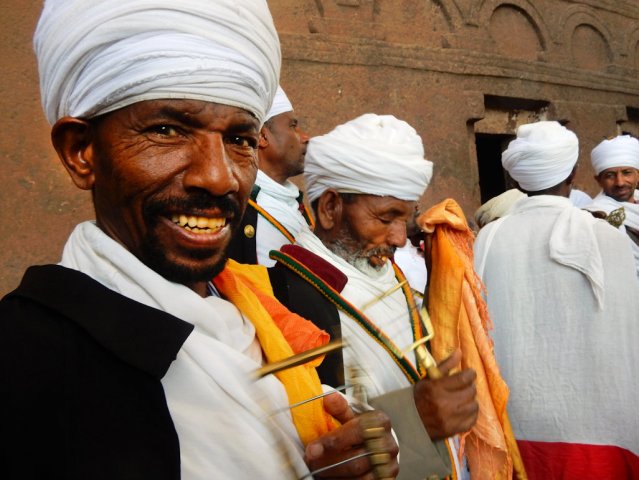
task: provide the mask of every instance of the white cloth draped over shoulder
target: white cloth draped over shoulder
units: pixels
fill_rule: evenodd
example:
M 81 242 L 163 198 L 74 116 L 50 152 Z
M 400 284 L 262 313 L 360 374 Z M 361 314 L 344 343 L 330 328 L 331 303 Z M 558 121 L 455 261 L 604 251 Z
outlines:
M 623 224 L 618 228 L 626 234 L 625 225 L 634 230 L 639 231 L 639 190 L 635 190 L 634 197 L 636 203 L 626 202 L 618 202 L 613 198 L 608 196 L 602 191 L 593 199 L 592 203 L 584 208 L 590 211 L 602 211 L 609 215 L 613 211 L 623 207 L 625 214 L 625 219 Z M 630 243 L 633 252 L 637 276 L 639 279 L 639 245 L 629 239 Z
M 253 327 L 230 302 L 216 297 L 203 298 L 185 286 L 167 281 L 140 261 L 91 222 L 85 222 L 76 227 L 64 249 L 61 265 L 84 272 L 110 289 L 139 302 L 166 312 L 195 326 L 162 381 L 170 413 L 179 437 L 181 461 L 181 477 L 185 480 L 203 480 L 213 478 L 297 478 L 309 472 L 302 458 L 302 446 L 288 411 L 271 416 L 273 412 L 289 404 L 283 385 L 272 375 L 255 382 L 249 381 L 249 374 L 261 365 L 261 352 Z
M 618 230 L 573 206 L 566 197 L 538 196 L 519 200 L 509 215 L 481 229 L 475 244 L 475 259 L 477 272 L 485 261 L 482 277 L 487 289 L 488 306 L 494 323 L 493 333 L 495 353 L 503 376 L 510 388 L 509 412 L 515 436 L 520 440 L 618 446 L 639 454 L 639 417 L 636 406 L 639 393 L 636 371 L 639 359 L 639 285 L 635 279 L 630 248 Z
M 389 358 L 389 354 L 352 318 L 340 310 L 339 312 L 342 329 L 342 336 L 348 346 L 343 351 L 346 379 L 349 384 L 349 367 L 354 367 L 362 372 L 362 376 L 358 378 L 358 382 L 363 383 L 370 398 L 411 385 L 409 381 L 399 367 Z M 318 237 L 309 231 L 302 231 L 297 238 L 298 244 L 329 262 L 348 277 L 348 281 L 341 294 L 347 301 L 359 309 L 378 296 L 396 286 L 398 282 L 390 261 L 383 267 L 380 277 L 372 278 L 326 248 Z M 396 291 L 365 309 L 364 314 L 393 341 L 399 350 L 405 350 L 413 341 L 407 301 L 401 289 Z M 407 356 L 415 365 L 414 355 Z
M 282 185 L 272 179 L 262 171 L 258 170 L 255 184 L 261 188 L 255 202 L 277 220 L 295 239 L 302 230 L 310 230 L 305 218 L 300 211 L 297 199 L 300 193 L 298 187 L 288 180 Z M 290 243 L 287 237 L 277 228 L 263 216 L 258 214 L 256 233 L 256 248 L 258 264 L 269 267 L 274 265 L 275 261 L 269 258 L 269 251 L 278 250 L 282 246 Z
M 270 106 L 278 85 L 281 60 L 278 36 L 265 0 L 218 0 L 213 4 L 206 0 L 105 0 L 97 1 L 75 0 L 46 0 L 34 37 L 34 45 L 38 61 L 43 109 L 51 125 L 64 116 L 89 118 L 145 100 L 158 99 L 192 99 L 224 104 L 246 109 L 262 121 Z

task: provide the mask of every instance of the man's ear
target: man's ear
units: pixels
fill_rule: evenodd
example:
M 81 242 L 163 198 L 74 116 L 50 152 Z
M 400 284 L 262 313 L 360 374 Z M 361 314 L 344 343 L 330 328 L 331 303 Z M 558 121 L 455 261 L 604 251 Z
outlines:
M 92 138 L 92 128 L 88 121 L 72 117 L 63 117 L 52 127 L 51 137 L 53 145 L 62 163 L 76 186 L 84 190 L 91 190 L 94 182 L 94 171 L 95 153 Z
M 259 136 L 258 148 L 263 149 L 267 148 L 268 147 L 270 142 L 269 143 L 270 132 L 267 127 L 263 126 L 260 131 Z
M 328 231 L 341 224 L 343 212 L 343 199 L 335 189 L 328 189 L 322 193 L 318 200 L 317 211 L 317 221 L 323 230 Z

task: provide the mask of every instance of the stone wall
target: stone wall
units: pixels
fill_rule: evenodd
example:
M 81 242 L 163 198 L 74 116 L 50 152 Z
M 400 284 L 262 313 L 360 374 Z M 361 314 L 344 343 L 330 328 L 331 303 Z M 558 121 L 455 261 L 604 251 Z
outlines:
M 309 134 L 315 135 L 366 112 L 392 114 L 411 123 L 423 137 L 428 158 L 435 162 L 434 179 L 421 204 L 425 206 L 452 196 L 470 217 L 482 201 L 505 187 L 498 155 L 519 124 L 541 119 L 560 120 L 579 135 L 581 146 L 581 165 L 576 184 L 591 195 L 597 192 L 589 162 L 589 152 L 600 140 L 624 131 L 639 135 L 639 3 L 630 0 L 268 0 L 281 38 L 284 61 L 281 81 Z M 2 74 L 0 78 L 1 131 L 0 136 L 2 221 L 0 225 L 0 296 L 16 286 L 26 265 L 58 261 L 65 239 L 75 224 L 92 216 L 89 195 L 74 188 L 50 147 L 48 126 L 40 109 L 37 74 L 30 40 L 41 6 L 40 1 L 4 0 L 0 5 Z

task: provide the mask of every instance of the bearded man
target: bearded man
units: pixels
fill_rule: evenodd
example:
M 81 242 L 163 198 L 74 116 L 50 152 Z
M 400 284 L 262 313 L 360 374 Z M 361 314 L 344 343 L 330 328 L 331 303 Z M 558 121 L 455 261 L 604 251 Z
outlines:
M 636 272 L 639 277 L 639 192 L 637 188 L 639 184 L 639 140 L 628 135 L 621 135 L 612 139 L 603 141 L 594 148 L 591 153 L 591 163 L 596 174 L 594 178 L 602 189 L 602 190 L 585 209 L 594 212 L 604 212 L 607 216 L 623 208 L 623 218 L 620 218 L 616 225 L 622 232 L 626 233 L 631 242 L 636 268 Z
M 331 331 L 331 324 L 340 328 L 347 345 L 336 372 L 319 371 L 324 381 L 335 386 L 342 382 L 366 393 L 371 403 L 389 414 L 398 437 L 402 453 L 400 479 L 421 479 L 432 475 L 443 477 L 460 474 L 459 466 L 453 467 L 446 440 L 455 434 L 469 430 L 476 420 L 478 407 L 475 397 L 475 371 L 467 369 L 447 376 L 460 361 L 462 355 L 457 351 L 440 365 L 444 377 L 438 379 L 424 378 L 425 373 L 414 352 L 404 350 L 424 335 L 423 325 L 410 288 L 401 271 L 392 261 L 395 250 L 407 241 L 407 221 L 414 215 L 416 203 L 426 189 L 432 174 L 432 163 L 425 159 L 421 138 L 409 124 L 389 115 L 366 114 L 337 127 L 327 134 L 310 139 L 306 157 L 305 182 L 316 220 L 315 234 L 303 230 L 297 237 L 297 245 L 286 246 L 270 255 L 279 262 L 270 272 L 275 292 L 279 299 L 292 310 Z
M 392 479 L 397 473 L 396 448 L 386 416 L 376 411 L 356 418 L 341 398 L 308 402 L 291 410 L 289 406 L 322 392 L 314 367 L 305 365 L 258 378 L 255 372 L 266 362 L 275 362 L 326 341 L 326 335 L 282 309 L 277 316 L 295 323 L 296 340 L 288 337 L 275 320 L 277 305 L 257 284 L 259 272 L 248 272 L 237 264 L 225 264 L 225 250 L 245 207 L 256 173 L 259 129 L 278 86 L 281 58 L 279 43 L 266 2 L 262 0 L 127 0 L 46 0 L 34 39 L 39 68 L 42 99 L 55 149 L 76 186 L 91 192 L 96 220 L 79 224 L 66 243 L 60 264 L 30 267 L 18 288 L 0 302 L 0 457 L 4 479 L 137 480 L 292 478 L 309 477 L 312 471 L 361 455 L 360 459 L 316 475 L 356 477 L 373 473 L 366 449 L 371 435 L 377 443 L 376 455 L 383 455 L 382 473 Z
M 517 201 L 507 215 L 489 223 L 480 230 L 475 245 L 475 268 L 486 286 L 488 307 L 494 324 L 493 334 L 495 354 L 503 376 L 510 388 L 508 411 L 529 478 L 635 478 L 639 473 L 639 418 L 636 414 L 636 400 L 639 396 L 634 367 L 639 361 L 637 346 L 639 339 L 639 286 L 636 282 L 630 247 L 623 235 L 605 222 L 574 206 L 568 198 L 577 167 L 579 144 L 575 134 L 557 122 L 544 121 L 520 126 L 517 135 L 502 155 L 502 165 L 527 196 Z

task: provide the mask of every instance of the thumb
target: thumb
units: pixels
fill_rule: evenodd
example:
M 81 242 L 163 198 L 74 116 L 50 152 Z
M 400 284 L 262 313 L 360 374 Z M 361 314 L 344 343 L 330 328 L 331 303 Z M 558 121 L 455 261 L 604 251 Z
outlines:
M 347 422 L 355 417 L 354 413 L 348 404 L 346 398 L 339 393 L 336 392 L 326 396 L 323 400 L 324 404 L 324 410 L 339 422 L 343 424 Z
M 462 357 L 461 349 L 456 349 L 452 354 L 440 363 L 438 364 L 438 368 L 443 376 L 447 376 L 453 369 L 460 365 Z

